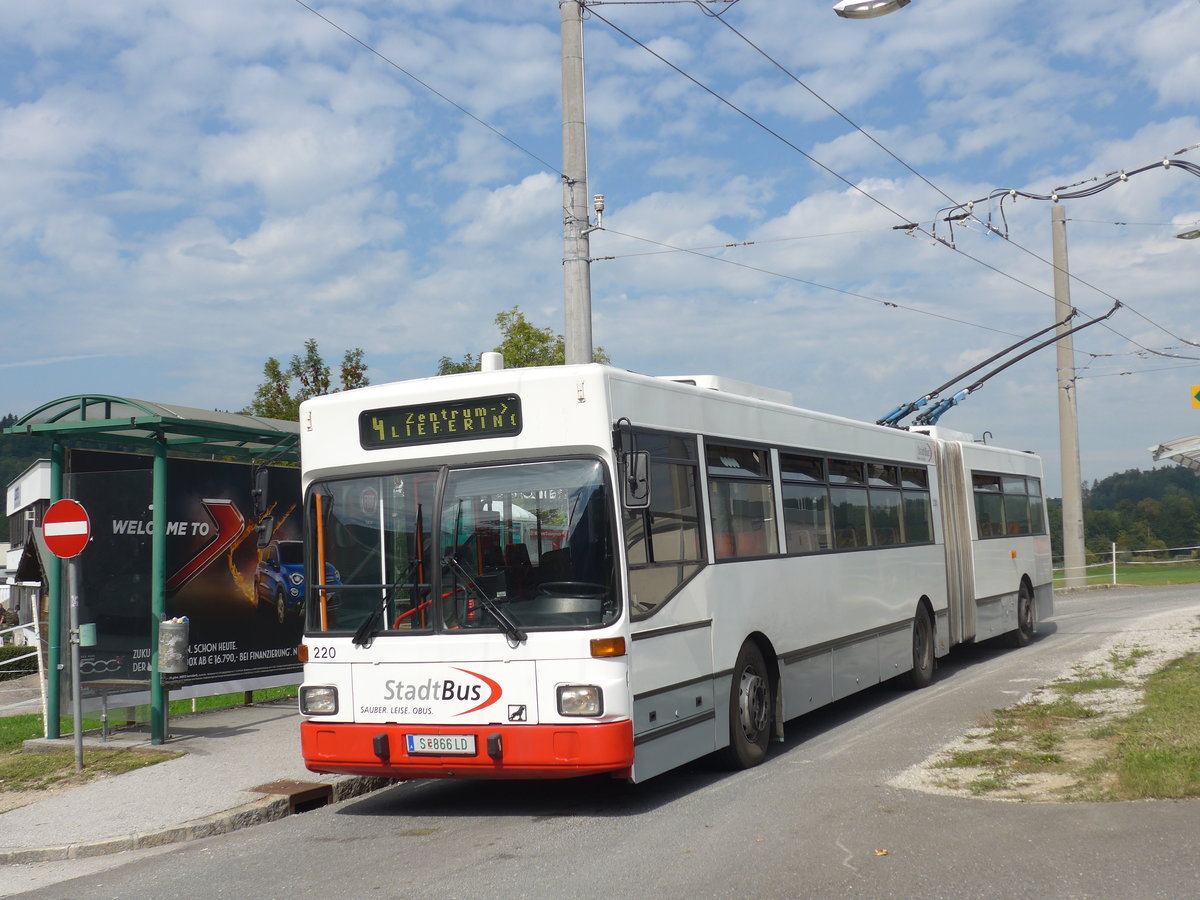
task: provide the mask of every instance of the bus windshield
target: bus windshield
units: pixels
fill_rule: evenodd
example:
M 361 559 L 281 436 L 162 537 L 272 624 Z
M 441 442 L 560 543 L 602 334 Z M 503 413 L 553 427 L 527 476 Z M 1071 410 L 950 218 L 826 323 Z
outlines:
M 308 496 L 308 528 L 314 572 L 324 563 L 327 582 L 312 585 L 307 613 L 308 631 L 356 632 L 360 635 L 502 630 L 510 636 L 523 630 L 581 628 L 611 623 L 619 609 L 613 542 L 612 496 L 598 460 L 571 460 L 373 476 L 314 483 Z

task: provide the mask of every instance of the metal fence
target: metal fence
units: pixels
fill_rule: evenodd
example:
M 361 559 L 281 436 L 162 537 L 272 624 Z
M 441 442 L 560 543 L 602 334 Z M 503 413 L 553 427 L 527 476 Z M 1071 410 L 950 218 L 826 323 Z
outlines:
M 1076 567 L 1066 568 L 1062 557 L 1053 557 L 1053 572 L 1056 582 L 1065 579 L 1068 574 L 1076 575 L 1083 574 L 1090 584 L 1105 583 L 1118 584 L 1118 566 L 1127 567 L 1195 566 L 1200 568 L 1200 559 L 1196 559 L 1200 547 L 1159 548 L 1123 550 L 1113 543 L 1106 559 Z M 1089 551 L 1088 556 L 1096 557 L 1100 555 Z

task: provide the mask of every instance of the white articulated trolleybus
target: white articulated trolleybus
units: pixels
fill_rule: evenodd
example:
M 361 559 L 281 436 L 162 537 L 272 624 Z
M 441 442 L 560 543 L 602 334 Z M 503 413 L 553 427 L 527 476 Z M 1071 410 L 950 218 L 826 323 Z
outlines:
M 1006 634 L 1021 645 L 1053 610 L 1049 543 L 1038 456 L 976 443 L 969 436 L 934 427 L 908 431 L 798 409 L 788 395 L 712 377 L 654 378 L 594 365 L 479 372 L 375 386 L 308 400 L 300 409 L 309 582 L 301 702 L 303 755 L 311 771 L 407 777 L 557 778 L 602 773 L 639 781 L 718 750 L 735 766 L 756 765 L 788 719 L 895 676 L 922 687 L 951 645 Z

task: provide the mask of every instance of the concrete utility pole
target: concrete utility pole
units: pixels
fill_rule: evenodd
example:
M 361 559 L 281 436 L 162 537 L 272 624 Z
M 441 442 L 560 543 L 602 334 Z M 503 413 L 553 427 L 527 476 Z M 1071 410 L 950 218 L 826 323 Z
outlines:
M 564 249 L 563 254 L 564 296 L 565 360 L 567 364 L 592 363 L 592 341 L 589 222 L 587 176 L 585 97 L 584 87 L 582 1 L 578 0 L 560 0 L 562 59 L 562 104 Z
M 1072 336 L 1066 335 L 1057 342 L 1057 375 L 1062 491 L 1062 508 L 1065 588 L 1086 587 L 1084 537 L 1076 382 Z M 1055 204 L 1051 207 L 1052 242 L 1054 272 L 1055 321 L 1059 322 L 1057 333 L 1061 335 L 1071 327 L 1066 319 L 1071 310 L 1065 212 L 1061 205 Z

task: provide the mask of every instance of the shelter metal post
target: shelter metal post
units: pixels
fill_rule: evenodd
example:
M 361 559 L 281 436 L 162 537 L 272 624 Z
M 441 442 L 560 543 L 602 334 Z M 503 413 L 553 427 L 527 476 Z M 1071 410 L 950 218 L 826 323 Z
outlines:
M 46 678 L 47 700 L 44 726 L 45 738 L 57 740 L 60 736 L 60 676 L 62 668 L 62 649 L 61 640 L 62 618 L 62 561 L 56 556 L 48 554 L 44 560 L 48 600 Z M 51 467 L 50 502 L 54 503 L 63 498 L 64 449 L 61 443 L 55 439 L 51 449 Z
M 164 743 L 166 737 L 167 701 L 160 670 L 159 647 L 159 626 L 165 615 L 167 495 L 167 450 L 165 438 L 161 434 L 154 445 L 152 485 L 152 530 L 151 543 L 152 553 L 150 589 L 151 593 L 150 649 L 151 667 L 151 743 L 155 745 Z

